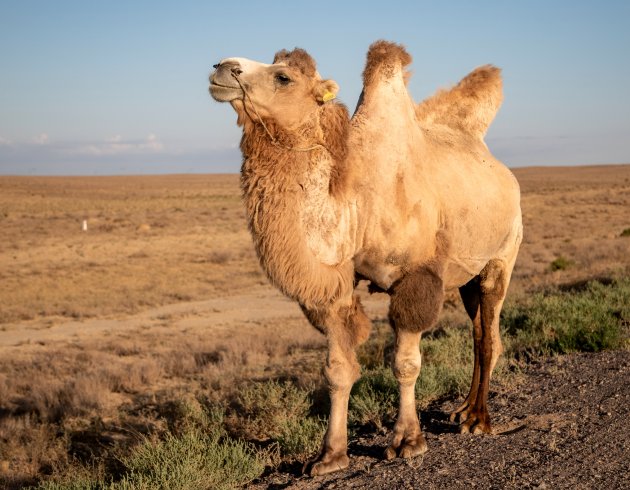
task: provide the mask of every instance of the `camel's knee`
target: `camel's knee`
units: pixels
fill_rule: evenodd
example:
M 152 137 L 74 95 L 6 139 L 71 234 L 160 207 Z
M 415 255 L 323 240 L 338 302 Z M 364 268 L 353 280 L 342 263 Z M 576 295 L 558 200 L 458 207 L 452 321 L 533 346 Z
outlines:
M 394 360 L 392 368 L 395 376 L 401 385 L 414 384 L 419 374 L 421 367 L 421 356 L 419 346 L 421 333 L 417 332 L 402 331 L 400 330 L 396 332 L 396 347 Z
M 397 381 L 401 384 L 414 384 L 420 372 L 421 366 L 421 356 L 418 351 L 417 355 L 413 355 L 401 356 L 396 358 L 393 367 L 393 371 Z
M 354 348 L 363 343 L 368 339 L 371 329 L 371 322 L 364 311 L 362 305 L 358 296 L 354 296 L 349 306 L 315 309 L 308 309 L 302 306 L 302 309 L 306 317 L 313 326 L 326 335 L 334 334 L 340 342 L 349 348 Z
M 432 267 L 421 267 L 403 277 L 392 289 L 389 316 L 395 330 L 401 330 L 415 332 L 421 332 L 430 328 L 436 323 L 443 303 L 444 293 L 444 286 L 440 274 Z
M 331 391 L 349 391 L 360 376 L 360 367 L 356 359 L 352 358 L 351 359 L 338 357 L 334 358 L 329 358 L 324 369 L 324 373 Z

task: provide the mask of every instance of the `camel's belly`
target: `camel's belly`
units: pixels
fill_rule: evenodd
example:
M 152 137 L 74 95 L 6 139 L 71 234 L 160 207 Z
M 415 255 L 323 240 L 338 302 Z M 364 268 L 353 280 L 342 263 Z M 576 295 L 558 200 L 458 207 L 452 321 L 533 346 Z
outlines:
M 357 254 L 354 259 L 355 271 L 363 277 L 369 280 L 380 289 L 384 290 L 388 290 L 394 282 L 401 278 L 403 274 L 400 264 L 390 263 L 382 259 L 374 251 Z
M 465 261 L 455 260 L 447 260 L 442 279 L 446 290 L 451 289 L 458 288 L 465 284 L 479 274 L 488 261 L 484 259 L 479 259 L 477 260 L 469 260 Z
M 355 259 L 355 270 L 361 276 L 369 280 L 381 289 L 387 290 L 399 279 L 404 275 L 404 268 L 397 264 L 388 263 L 385 261 L 379 263 L 370 261 L 368 257 L 358 256 Z M 442 277 L 445 289 L 450 289 L 457 288 L 465 284 L 478 275 L 488 261 L 484 259 L 476 259 L 474 260 L 448 260 L 445 265 Z

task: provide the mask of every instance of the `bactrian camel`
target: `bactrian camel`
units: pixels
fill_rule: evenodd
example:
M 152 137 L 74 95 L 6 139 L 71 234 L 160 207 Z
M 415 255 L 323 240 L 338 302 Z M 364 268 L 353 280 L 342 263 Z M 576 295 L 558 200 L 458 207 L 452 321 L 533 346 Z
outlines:
M 334 101 L 339 85 L 320 77 L 313 59 L 303 50 L 279 51 L 270 65 L 241 58 L 222 59 L 210 77 L 210 93 L 216 101 L 231 103 L 243 128 L 241 184 L 249 227 L 262 268 L 275 286 L 299 303 L 310 323 L 327 336 L 328 351 L 324 372 L 329 385 L 331 410 L 321 452 L 309 467 L 311 475 L 320 475 L 347 467 L 347 414 L 351 387 L 361 374 L 354 349 L 368 338 L 371 324 L 353 290 L 360 279 L 370 281 L 371 288 L 390 294 L 389 318 L 395 334 L 393 369 L 400 391 L 399 413 L 385 458 L 413 457 L 427 451 L 416 410 L 414 387 L 421 368 L 420 334 L 436 325 L 446 289 L 458 288 L 473 325 L 474 368 L 469 395 L 453 415 L 462 432 L 491 432 L 487 403 L 490 376 L 503 349 L 499 335 L 499 316 L 522 237 L 519 185 L 510 171 L 492 155 L 482 139 L 502 102 L 500 70 L 490 65 L 477 68 L 451 90 L 442 90 L 418 105 L 413 101 L 406 88 L 411 57 L 402 46 L 381 40 L 370 46 L 363 76 L 364 89 L 351 120 L 346 107 Z

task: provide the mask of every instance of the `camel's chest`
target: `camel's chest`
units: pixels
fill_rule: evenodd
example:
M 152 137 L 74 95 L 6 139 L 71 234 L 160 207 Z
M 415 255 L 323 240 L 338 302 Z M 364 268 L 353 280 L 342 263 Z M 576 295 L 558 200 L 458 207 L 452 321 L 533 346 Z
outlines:
M 326 176 L 319 176 L 315 174 L 309 176 L 309 179 L 302 184 L 304 196 L 301 208 L 300 219 L 307 247 L 320 263 L 328 265 L 337 265 L 350 259 L 353 255 L 356 232 L 356 206 L 350 202 L 341 202 L 334 199 L 329 194 Z

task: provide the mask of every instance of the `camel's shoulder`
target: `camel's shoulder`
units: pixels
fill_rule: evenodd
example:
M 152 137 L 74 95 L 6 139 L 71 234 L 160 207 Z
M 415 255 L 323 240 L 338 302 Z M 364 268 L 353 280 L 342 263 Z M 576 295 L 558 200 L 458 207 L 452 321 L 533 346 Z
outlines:
M 485 135 L 503 100 L 501 70 L 493 65 L 485 65 L 475 69 L 450 90 L 443 89 L 421 103 L 417 106 L 416 113 L 421 124 L 426 125 L 438 124 L 447 126 L 457 130 L 469 133 L 481 138 Z

